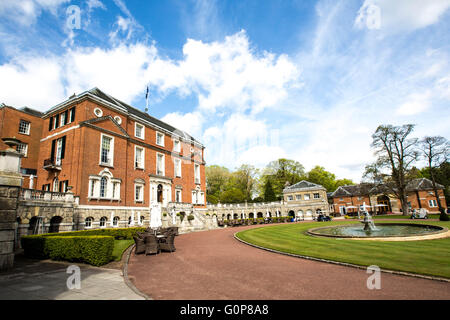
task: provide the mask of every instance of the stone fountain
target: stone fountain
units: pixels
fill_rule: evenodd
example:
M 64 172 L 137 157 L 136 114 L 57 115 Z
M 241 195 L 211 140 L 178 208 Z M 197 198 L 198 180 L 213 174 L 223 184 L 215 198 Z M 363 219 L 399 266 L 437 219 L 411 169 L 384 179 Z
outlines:
M 367 205 L 366 207 L 365 201 L 362 206 L 362 212 L 364 216 L 364 217 L 363 221 L 359 221 L 364 224 L 364 230 L 367 231 L 374 231 L 378 229 L 375 226 L 372 218 L 368 211 L 366 209 Z

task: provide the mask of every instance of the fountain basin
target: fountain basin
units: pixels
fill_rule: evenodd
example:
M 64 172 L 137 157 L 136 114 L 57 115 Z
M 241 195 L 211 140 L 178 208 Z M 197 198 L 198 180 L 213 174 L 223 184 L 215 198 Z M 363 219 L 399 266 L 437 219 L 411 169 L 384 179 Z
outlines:
M 415 238 L 412 240 L 420 240 L 420 238 L 425 236 L 442 234 L 442 236 L 449 233 L 447 228 L 438 226 L 431 225 L 403 223 L 376 223 L 376 230 L 364 230 L 360 224 L 341 225 L 309 229 L 307 232 L 310 235 L 326 237 L 358 239 L 375 239 L 377 240 L 384 239 L 388 241 L 392 239 L 393 240 L 398 238 L 406 240 L 410 237 Z

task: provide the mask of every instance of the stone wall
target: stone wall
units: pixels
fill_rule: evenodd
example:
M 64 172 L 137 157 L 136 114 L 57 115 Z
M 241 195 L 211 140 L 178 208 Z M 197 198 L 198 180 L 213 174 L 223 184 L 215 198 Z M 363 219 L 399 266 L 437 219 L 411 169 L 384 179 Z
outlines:
M 32 199 L 22 200 L 18 202 L 17 215 L 19 223 L 15 235 L 16 248 L 20 247 L 20 237 L 36 233 L 32 218 L 41 217 L 43 226 L 39 233 L 45 233 L 50 231 L 52 223 L 54 217 L 61 217 L 58 226 L 59 232 L 67 231 L 105 228 L 150 227 L 150 212 L 149 208 L 118 207 L 100 207 L 79 205 L 73 201 L 49 201 Z M 186 233 L 194 231 L 208 230 L 218 228 L 216 216 L 209 215 L 208 210 L 195 208 L 191 205 L 183 204 L 169 204 L 169 208 L 162 208 L 162 227 L 176 226 L 179 227 L 179 233 Z M 91 218 L 90 226 L 86 224 L 86 218 Z M 194 216 L 194 220 L 188 220 L 188 216 L 192 214 Z M 184 212 L 184 220 L 177 213 Z M 102 217 L 105 220 L 102 227 L 101 222 Z M 172 215 L 175 215 L 175 224 L 174 224 Z M 115 216 L 118 221 L 114 224 Z
M 14 263 L 14 243 L 16 224 L 16 211 L 18 203 L 18 199 L 19 187 L 15 186 L 10 186 L 0 185 L 0 270 L 11 268 Z

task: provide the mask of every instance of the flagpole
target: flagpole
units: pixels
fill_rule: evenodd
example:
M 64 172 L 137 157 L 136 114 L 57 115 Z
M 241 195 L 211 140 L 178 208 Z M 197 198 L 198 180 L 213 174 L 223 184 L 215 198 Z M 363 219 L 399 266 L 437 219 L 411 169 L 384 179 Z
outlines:
M 149 89 L 147 84 L 146 99 L 146 107 L 145 111 L 147 114 L 148 110 L 148 101 Z

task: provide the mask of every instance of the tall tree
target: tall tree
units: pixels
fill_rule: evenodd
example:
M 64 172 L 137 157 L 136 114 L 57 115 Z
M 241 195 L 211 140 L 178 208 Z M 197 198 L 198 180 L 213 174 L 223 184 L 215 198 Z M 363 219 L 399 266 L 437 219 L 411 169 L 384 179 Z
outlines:
M 440 220 L 446 221 L 450 220 L 448 216 L 445 212 L 445 210 L 441 203 L 436 182 L 436 168 L 441 166 L 448 159 L 450 147 L 449 142 L 443 137 L 439 136 L 427 137 L 429 136 L 423 138 L 420 142 L 420 147 L 422 154 L 425 158 L 427 162 L 427 165 L 432 183 L 434 192 L 437 202 L 440 213 Z
M 272 186 L 271 179 L 267 179 L 267 180 L 264 186 L 264 200 L 265 202 L 269 202 L 276 201 L 277 199 L 277 198 L 274 191 Z
M 417 144 L 418 139 L 409 137 L 414 128 L 413 124 L 407 124 L 402 126 L 380 125 L 372 136 L 373 139 L 372 146 L 375 150 L 375 154 L 378 158 L 373 165 L 366 167 L 378 182 L 382 181 L 388 192 L 395 195 L 400 200 L 402 208 L 403 215 L 408 215 L 408 210 L 407 191 L 406 187 L 410 179 L 407 174 L 412 165 L 418 158 Z M 388 170 L 388 174 L 385 174 L 383 170 Z
M 221 193 L 224 191 L 230 179 L 231 173 L 227 168 L 221 166 L 215 165 L 205 167 L 206 179 L 207 188 L 206 186 L 207 200 L 210 203 L 216 203 L 219 201 Z
M 271 184 L 277 198 L 281 199 L 283 195 L 283 190 L 285 187 L 287 182 L 291 185 L 296 183 L 305 178 L 305 173 L 303 165 L 296 161 L 282 158 L 271 162 L 267 165 L 262 174 L 260 186 L 264 188 L 267 182 L 267 179 L 271 179 Z M 260 194 L 264 194 L 264 189 L 260 190 Z
M 258 171 L 254 166 L 243 164 L 233 173 L 234 179 L 236 186 L 236 188 L 240 189 L 243 193 L 245 197 L 245 201 L 250 201 L 252 200 L 256 182 L 256 178 Z

